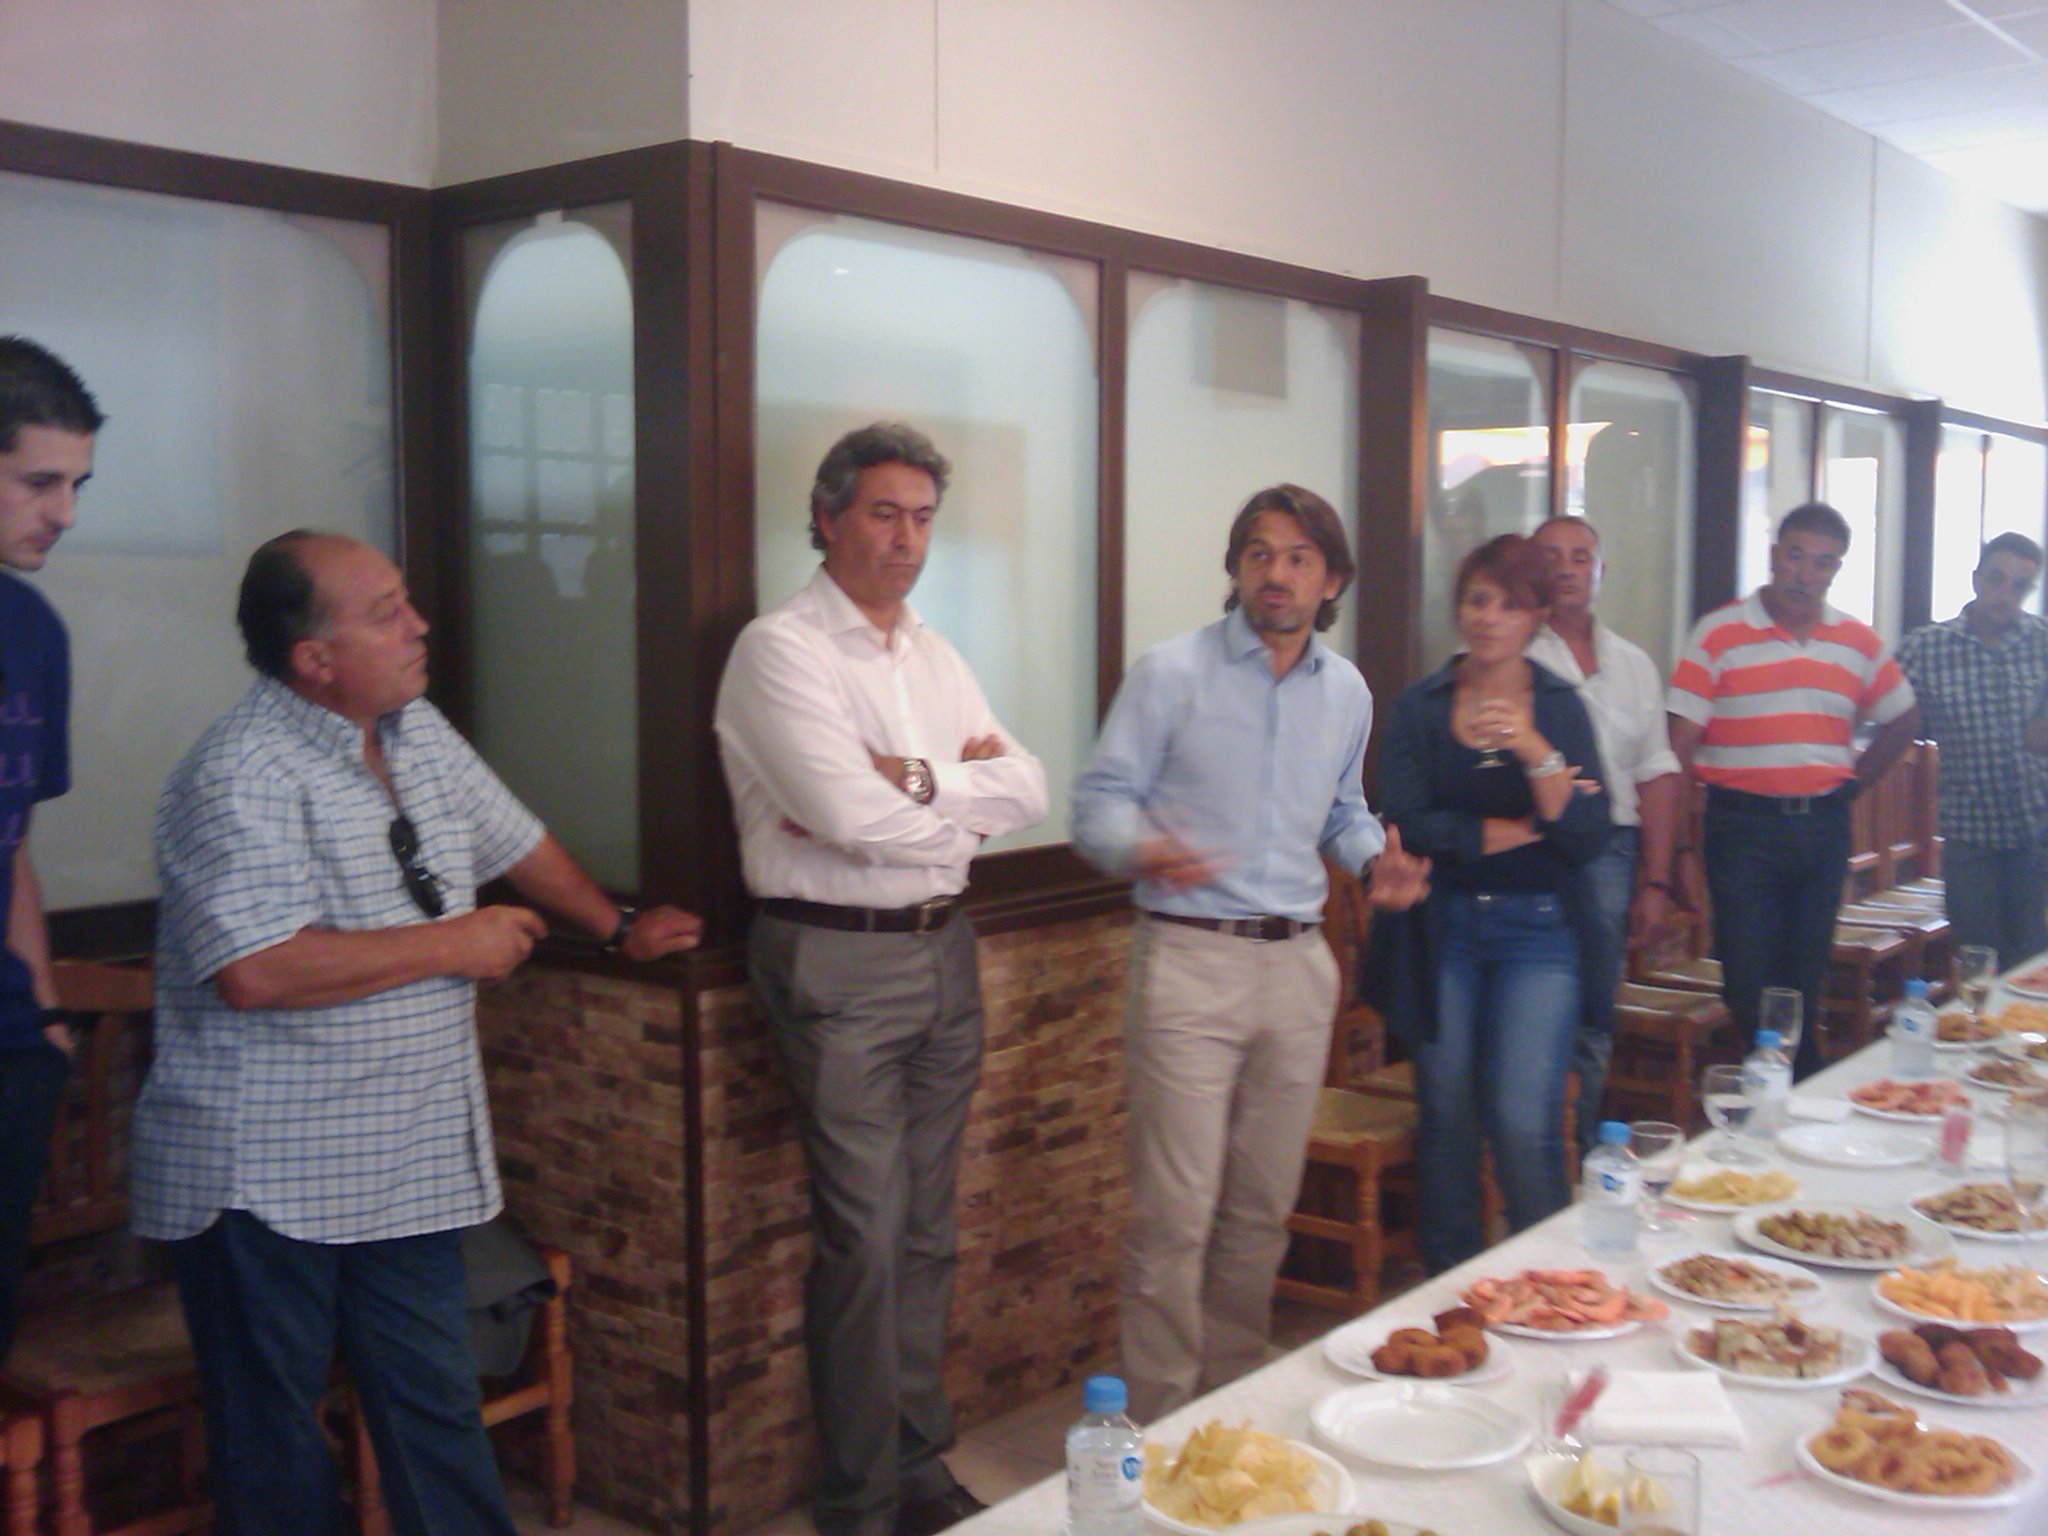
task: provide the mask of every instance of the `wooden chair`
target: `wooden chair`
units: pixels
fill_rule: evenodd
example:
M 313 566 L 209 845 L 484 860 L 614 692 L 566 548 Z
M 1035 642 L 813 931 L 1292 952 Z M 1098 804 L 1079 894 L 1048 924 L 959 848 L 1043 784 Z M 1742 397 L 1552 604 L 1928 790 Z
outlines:
M 4 1514 L 0 1514 L 0 1527 L 7 1536 L 36 1536 L 39 1495 L 38 1471 L 43 1450 L 41 1421 L 34 1416 L 19 1416 L 0 1422 L 0 1473 L 4 1473 Z
M 1819 1044 L 1823 1059 L 1832 1063 L 1873 1041 L 1889 1015 L 1889 999 L 1899 995 L 1913 948 L 1907 934 L 1897 929 L 1845 924 L 1837 925 L 1831 949 L 1828 973 L 1822 992 Z
M 1391 1257 L 1415 1257 L 1417 1250 L 1413 1218 L 1415 1143 L 1418 1117 L 1414 1104 L 1340 1088 L 1321 1088 L 1309 1140 L 1302 1198 L 1285 1225 L 1296 1236 L 1341 1247 L 1347 1262 L 1347 1280 L 1341 1284 L 1284 1272 L 1276 1281 L 1277 1296 L 1357 1315 L 1377 1305 L 1383 1264 Z M 1390 1229 L 1383 1219 L 1382 1196 L 1397 1192 L 1409 1200 L 1408 1221 Z
M 541 1306 L 520 1370 L 505 1383 L 486 1382 L 481 1418 L 487 1428 L 534 1413 L 542 1413 L 542 1474 L 549 1501 L 548 1525 L 559 1528 L 572 1522 L 576 1451 L 568 1417 L 573 1397 L 573 1371 L 567 1331 L 567 1298 L 573 1276 L 570 1256 L 558 1249 L 543 1246 L 539 1253 L 557 1293 Z M 348 1445 L 349 1478 L 360 1536 L 387 1536 L 390 1528 L 368 1430 L 353 1394 L 346 1396 L 343 1422 Z
M 1700 1072 L 1710 1063 L 1741 1060 L 1743 1043 L 1735 1036 L 1729 1011 L 1719 998 L 1702 992 L 1625 983 L 1617 990 L 1612 1053 L 1602 1111 L 1618 1119 L 1656 1118 L 1668 1120 L 1696 1133 L 1702 1126 L 1696 1089 Z
M 0 1399 L 38 1416 L 49 1459 L 50 1519 L 54 1536 L 169 1536 L 207 1529 L 212 1513 L 202 1490 L 203 1442 L 197 1373 L 173 1286 L 161 1284 L 39 1311 L 27 1318 L 0 1379 Z M 148 970 L 81 963 L 55 967 L 61 1006 L 93 1017 L 60 1122 L 43 1204 L 31 1232 L 39 1240 L 117 1229 L 126 1222 L 126 1206 L 110 1144 L 113 1118 L 110 1072 L 119 1030 L 143 1028 L 152 1000 Z M 180 1497 L 172 1508 L 111 1529 L 97 1529 L 85 1504 L 84 1443 L 88 1434 L 119 1425 L 147 1434 L 177 1435 Z

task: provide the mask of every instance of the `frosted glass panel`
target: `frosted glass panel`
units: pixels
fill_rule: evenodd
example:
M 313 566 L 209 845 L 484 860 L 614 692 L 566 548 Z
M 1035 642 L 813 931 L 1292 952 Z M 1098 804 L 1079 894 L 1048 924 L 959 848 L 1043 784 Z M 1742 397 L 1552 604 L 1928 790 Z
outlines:
M 1930 597 L 1932 618 L 1940 621 L 1956 615 L 1973 597 L 1972 578 L 1982 541 L 1988 536 L 1983 529 L 1984 464 L 1985 436 L 1976 430 L 1945 426 L 1936 467 L 1933 562 Z
M 1423 668 L 1432 671 L 1460 647 L 1452 617 L 1452 587 L 1458 564 L 1471 549 L 1500 533 L 1529 533 L 1549 512 L 1550 351 L 1433 328 L 1428 341 L 1428 413 L 1431 474 L 1423 534 L 1421 609 Z
M 808 493 L 818 461 L 843 432 L 874 421 L 903 420 L 928 433 L 954 470 L 912 605 L 961 650 L 1000 718 L 1046 765 L 1052 807 L 1041 825 L 987 844 L 989 848 L 1063 842 L 1069 789 L 1094 730 L 1098 391 L 1093 330 L 1098 278 L 1094 265 L 854 218 L 819 216 L 764 202 L 758 211 L 756 584 L 760 607 L 773 607 L 811 579 L 819 560 L 808 539 Z
M 1821 469 L 1821 499 L 1839 510 L 1849 523 L 1853 539 L 1828 596 L 1834 606 L 1869 623 L 1893 643 L 1899 638 L 1901 527 L 1903 512 L 1904 434 L 1903 424 L 1888 416 L 1831 405 L 1826 408 Z
M 2048 519 L 2048 445 L 1998 434 L 1988 435 L 1985 464 L 1984 540 L 2006 531 L 2020 532 L 2039 543 L 2044 543 L 2044 519 Z M 2038 581 L 2026 605 L 2029 612 L 2043 612 L 2044 592 Z
M 1764 585 L 1769 579 L 1769 553 L 1777 522 L 1785 512 L 1811 499 L 1813 460 L 1813 401 L 1757 389 L 1749 393 L 1739 541 L 1738 593 L 1745 594 Z M 1839 603 L 1840 579 L 1832 596 Z
M 470 464 L 469 532 L 474 734 L 478 749 L 601 883 L 631 892 L 639 881 L 634 533 L 633 350 L 629 206 L 611 205 L 474 228 L 463 235 L 471 332 L 468 365 Z
M 1287 480 L 1322 494 L 1343 517 L 1356 553 L 1357 411 L 1360 324 L 1356 314 L 1189 281 L 1134 274 L 1130 286 L 1131 332 L 1127 368 L 1124 654 L 1126 662 L 1161 640 L 1217 618 L 1229 584 L 1222 567 L 1231 519 L 1255 491 Z M 1344 655 L 1355 654 L 1357 585 L 1345 596 L 1338 623 L 1322 637 Z
M 1611 628 L 1645 648 L 1665 671 L 1690 624 L 1691 547 L 1694 516 L 1696 398 L 1691 382 L 1660 371 L 1602 361 L 1578 365 L 1569 401 L 1567 509 L 1586 516 L 1600 533 L 1605 572 L 1598 613 Z
M 394 534 L 387 231 L 383 228 L 0 173 L 0 326 L 46 343 L 77 367 L 108 415 L 76 524 L 34 582 L 65 615 L 74 645 L 73 792 L 36 813 L 34 853 L 50 907 L 58 909 L 154 897 L 150 821 L 166 774 L 208 722 L 234 704 L 251 682 L 233 620 L 238 585 L 247 556 L 259 542 L 301 524 L 351 534 L 390 551 Z

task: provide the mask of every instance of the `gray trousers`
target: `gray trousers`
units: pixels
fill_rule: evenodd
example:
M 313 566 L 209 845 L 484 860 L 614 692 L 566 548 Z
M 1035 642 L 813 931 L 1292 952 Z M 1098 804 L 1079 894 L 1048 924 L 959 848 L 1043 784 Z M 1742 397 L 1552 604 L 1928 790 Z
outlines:
M 1339 981 L 1338 967 L 1320 930 L 1268 944 L 1141 917 L 1134 930 L 1125 1041 L 1129 1104 L 1128 1145 L 1132 1205 L 1125 1241 L 1121 1314 L 1122 1360 L 1134 1417 L 1147 1423 L 1265 1363 L 1274 1281 L 1288 1243 L 1284 1223 L 1296 1204 L 1315 1107 L 1324 1078 Z
M 1950 839 L 1946 840 L 1942 854 L 1946 912 L 1953 926 L 1952 945 L 1981 945 L 1997 950 L 2000 970 L 2015 968 L 2048 946 L 2048 872 L 2048 849 L 2039 844 L 2015 849 L 1997 849 Z
M 810 1179 L 814 1251 L 806 1281 L 804 1330 L 813 1408 L 824 1463 L 814 1515 L 821 1536 L 889 1536 L 899 1506 L 946 1492 L 953 1482 L 939 1455 L 953 1441 L 952 1415 L 941 1376 L 956 1248 L 955 1178 L 969 1101 L 980 1072 L 982 1017 L 973 929 L 963 916 L 930 934 L 849 934 L 760 914 L 749 939 L 749 972 L 791 1090 L 801 1106 L 803 1145 Z

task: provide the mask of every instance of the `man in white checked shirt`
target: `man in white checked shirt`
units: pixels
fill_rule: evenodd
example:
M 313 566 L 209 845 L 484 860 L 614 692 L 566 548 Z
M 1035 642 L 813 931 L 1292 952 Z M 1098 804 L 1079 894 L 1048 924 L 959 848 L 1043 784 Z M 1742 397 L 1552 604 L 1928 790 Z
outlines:
M 920 572 L 949 467 L 924 435 L 904 426 L 869 426 L 843 437 L 821 462 L 811 495 L 812 535 L 824 564 L 804 590 L 742 631 L 722 681 L 715 720 L 739 824 L 745 877 L 760 905 L 749 936 L 749 972 L 791 1088 L 801 1105 L 815 1249 L 805 1288 L 805 1335 L 814 1413 L 824 1465 L 814 1514 L 821 1536 L 926 1536 L 981 1508 L 939 1459 L 953 1437 L 941 1370 L 955 1249 L 954 1179 L 969 1099 L 979 1075 L 982 1022 L 973 930 L 956 906 L 981 839 L 1032 825 L 1047 811 L 1044 769 L 996 721 L 967 665 L 905 602 Z
M 373 548 L 339 536 L 293 532 L 258 548 L 244 576 L 237 618 L 258 680 L 238 706 L 207 730 L 173 774 L 157 807 L 156 849 L 161 881 L 154 1058 L 134 1118 L 132 1200 L 137 1233 L 169 1242 L 204 1390 L 211 1486 L 222 1536 L 320 1536 L 340 1520 L 332 1464 L 315 1415 L 338 1346 L 369 1421 L 391 1518 L 402 1533 L 506 1533 L 513 1529 L 482 1422 L 463 1299 L 460 1229 L 491 1218 L 502 1204 L 474 1027 L 474 983 L 508 975 L 546 931 L 542 917 L 523 906 L 475 907 L 475 888 L 494 878 L 636 960 L 693 946 L 700 921 L 671 907 L 636 913 L 609 900 L 426 700 L 426 631 L 395 567 Z

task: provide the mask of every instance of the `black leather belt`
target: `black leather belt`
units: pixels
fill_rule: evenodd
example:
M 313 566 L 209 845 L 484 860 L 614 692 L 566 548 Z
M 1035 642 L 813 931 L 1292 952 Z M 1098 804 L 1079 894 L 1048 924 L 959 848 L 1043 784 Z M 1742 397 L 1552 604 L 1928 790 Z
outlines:
M 1270 915 L 1238 919 L 1223 919 L 1157 912 L 1147 914 L 1157 921 L 1177 924 L 1261 942 L 1272 942 L 1292 939 L 1319 926 L 1314 922 L 1306 922 Z
M 947 897 L 904 908 L 876 909 L 829 904 L 794 898 L 767 898 L 759 901 L 760 910 L 788 921 L 842 931 L 888 933 L 930 933 L 944 928 L 961 905 L 957 897 Z
M 1808 815 L 1815 810 L 1838 806 L 1846 808 L 1855 798 L 1860 786 L 1856 779 L 1851 778 L 1835 789 L 1820 795 L 1781 796 L 1765 795 L 1715 785 L 1709 786 L 1709 801 L 1719 801 L 1733 809 L 1767 812 L 1790 816 Z

